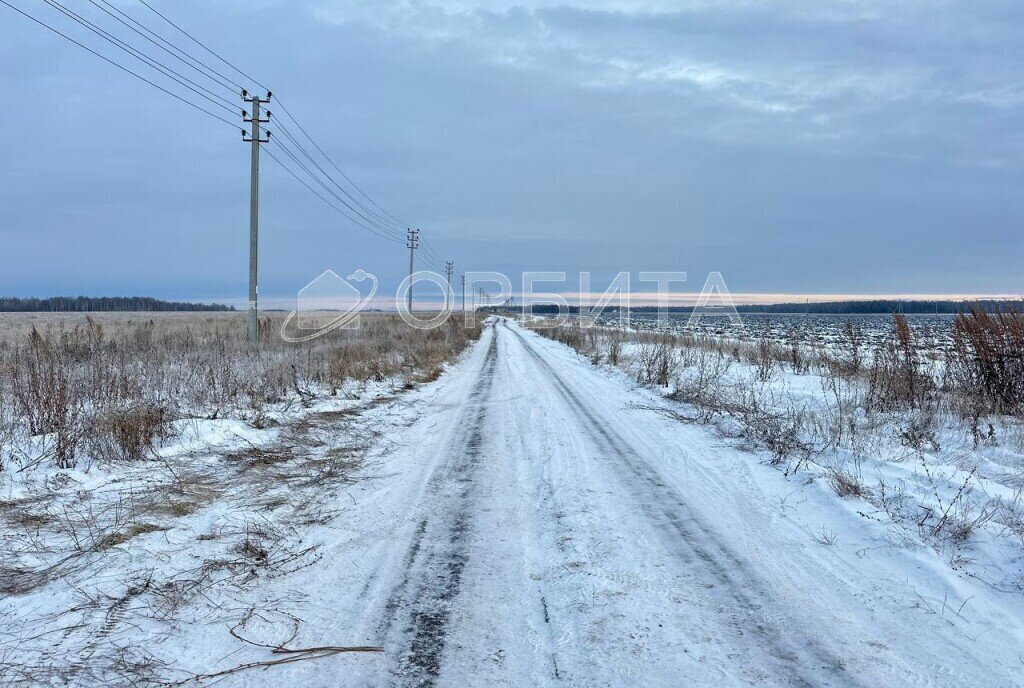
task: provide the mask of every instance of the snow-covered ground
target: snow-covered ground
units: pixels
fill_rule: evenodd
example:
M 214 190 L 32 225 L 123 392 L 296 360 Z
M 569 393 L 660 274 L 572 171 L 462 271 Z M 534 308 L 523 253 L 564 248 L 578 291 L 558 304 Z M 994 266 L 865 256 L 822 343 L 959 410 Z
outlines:
M 701 423 L 737 445 L 754 452 L 794 480 L 820 480 L 849 501 L 863 518 L 878 520 L 889 528 L 889 539 L 911 547 L 923 544 L 934 548 L 949 566 L 1005 592 L 1024 594 L 1024 421 L 1019 416 L 981 415 L 975 427 L 956 410 L 957 397 L 935 380 L 941 376 L 942 360 L 928 362 L 920 379 L 931 391 L 920 407 L 901 404 L 881 409 L 867 379 L 874 373 L 836 374 L 844 353 L 799 366 L 758 356 L 756 347 L 727 343 L 719 350 L 714 339 L 695 345 L 669 346 L 672 371 L 667 386 L 657 391 L 685 403 L 661 409 L 676 420 Z M 660 347 L 626 338 L 620 345 L 618 366 L 636 379 L 648 379 L 651 351 Z M 818 534 L 825 540 L 830 539 L 828 530 Z
M 169 507 L 167 518 L 124 539 L 111 538 L 51 570 L 60 574 L 41 582 L 5 581 L 0 611 L 0 680 L 12 684 L 95 685 L 138 677 L 138 684 L 216 674 L 217 685 L 274 686 L 791 686 L 1018 686 L 1024 684 L 1024 598 L 952 569 L 936 550 L 911 536 L 896 542 L 885 513 L 864 518 L 862 501 L 840 498 L 824 482 L 789 478 L 712 428 L 677 421 L 678 405 L 610 367 L 594 367 L 565 346 L 498 318 L 473 348 L 435 382 L 409 390 L 379 390 L 360 399 L 316 407 L 266 430 L 220 425 L 181 434 L 192 446 L 164 447 L 167 473 L 117 478 L 156 482 Z M 281 651 L 350 646 L 382 651 L 285 653 Z M 104 477 L 64 472 L 46 480 L 102 481 Z M 13 478 L 4 500 L 16 504 L 20 494 Z M 11 530 L 4 543 L 29 543 Z

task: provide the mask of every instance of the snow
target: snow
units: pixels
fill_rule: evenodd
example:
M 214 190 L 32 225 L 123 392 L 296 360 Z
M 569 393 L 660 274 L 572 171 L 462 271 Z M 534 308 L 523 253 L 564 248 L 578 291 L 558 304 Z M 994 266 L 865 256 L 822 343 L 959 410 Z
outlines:
M 746 449 L 756 448 L 759 441 L 737 416 L 756 407 L 785 419 L 800 415 L 804 419 L 795 425 L 800 440 L 812 449 L 810 458 L 798 453 L 780 460 L 779 469 L 794 474 L 792 479 L 815 478 L 826 480 L 835 467 L 853 474 L 870 495 L 867 500 L 856 500 L 863 518 L 880 518 L 890 527 L 890 538 L 933 546 L 949 565 L 1001 589 L 1020 593 L 1024 591 L 1024 431 L 1020 418 L 994 416 L 983 419 L 982 428 L 992 422 L 992 435 L 976 443 L 967 422 L 947 409 L 865 412 L 864 381 L 838 380 L 838 396 L 815 367 L 796 375 L 787 365 L 777 364 L 767 379 L 761 380 L 755 365 L 726 356 L 720 379 L 713 373 L 704 373 L 711 380 L 717 412 L 700 414 L 690 407 L 671 407 L 674 412 L 707 420 L 722 437 L 731 438 Z M 910 447 L 904 434 L 924 419 L 928 434 L 920 447 Z M 622 367 L 629 370 L 640 346 L 628 341 L 621 346 Z M 698 376 L 698 370 L 683 367 L 675 383 L 682 385 Z M 950 532 L 962 523 L 975 524 L 967 538 L 953 537 Z M 835 428 L 842 426 L 843 438 L 838 449 L 833 446 Z M 948 514 L 947 528 L 931 533 L 943 514 Z M 725 413 L 722 408 L 731 405 L 742 408 L 740 413 Z M 717 354 L 698 351 L 697 355 L 716 361 Z M 677 388 L 669 387 L 661 391 L 669 395 Z M 846 419 L 837 409 L 841 402 Z
M 1024 600 L 1019 592 L 1004 592 L 955 570 L 931 547 L 912 536 L 897 542 L 885 513 L 863 517 L 864 502 L 840 498 L 821 481 L 787 477 L 707 426 L 680 423 L 660 411 L 676 405 L 612 368 L 592 366 L 566 347 L 498 318 L 473 348 L 435 382 L 369 404 L 298 449 L 319 457 L 373 434 L 351 479 L 320 493 L 247 482 L 243 472 L 224 472 L 232 481 L 197 509 L 89 559 L 89 565 L 0 603 L 5 640 L 0 651 L 0 678 L 18 663 L 112 649 L 107 637 L 158 659 L 155 678 L 178 680 L 275 658 L 266 645 L 300 648 L 330 645 L 382 646 L 383 652 L 342 654 L 220 676 L 218 686 L 652 686 L 835 685 L 1017 686 L 1024 683 Z M 217 570 L 203 594 L 162 615 L 150 589 L 125 595 L 141 579 L 180 581 L 205 560 L 223 558 L 253 522 L 284 533 L 274 545 L 281 554 L 317 547 L 277 569 Z M 223 470 L 221 455 L 249 444 L 267 448 L 292 440 L 283 425 L 262 431 L 231 421 L 197 422 L 161 453 L 169 464 L 190 455 L 195 463 Z M 55 633 L 84 595 L 131 599 L 122 612 L 83 614 L 89 632 Z M 270 497 L 316 500 L 327 515 L 304 524 Z M 91 473 L 70 478 L 97 487 L 104 478 Z M 99 685 L 92 674 L 75 678 L 79 685 Z M 340 410 L 350 401 L 308 412 Z M 115 671 L 102 677 L 118 684 Z

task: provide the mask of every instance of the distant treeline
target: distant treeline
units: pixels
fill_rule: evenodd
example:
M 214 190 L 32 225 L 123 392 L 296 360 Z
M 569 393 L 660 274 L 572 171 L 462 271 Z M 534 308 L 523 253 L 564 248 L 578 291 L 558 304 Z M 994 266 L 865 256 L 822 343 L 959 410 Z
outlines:
M 866 300 L 864 301 L 845 301 L 799 304 L 747 305 L 737 307 L 737 311 L 752 313 L 800 313 L 823 314 L 888 314 L 900 312 L 907 314 L 952 314 L 968 312 L 974 307 L 990 312 L 1009 311 L 1024 312 L 1024 301 L 1018 300 L 939 301 L 909 300 Z
M 61 296 L 46 298 L 32 298 L 0 297 L 0 312 L 108 312 L 153 311 L 163 312 L 182 311 L 234 311 L 235 307 L 218 304 L 205 304 L 165 301 L 149 297 L 111 297 Z
M 851 315 L 856 314 L 888 314 L 901 312 L 907 314 L 952 314 L 968 312 L 974 307 L 990 312 L 1011 311 L 1024 313 L 1024 300 L 993 300 L 961 301 L 875 300 L 855 301 L 843 301 L 801 304 L 796 303 L 761 305 L 737 305 L 737 311 L 743 313 L 790 314 L 794 313 Z M 559 312 L 556 305 L 538 304 L 533 307 L 533 312 L 539 314 L 551 314 Z M 667 307 L 665 312 L 688 314 L 692 312 L 693 307 Z M 657 311 L 656 307 L 643 306 L 630 309 L 636 313 L 652 313 Z M 570 306 L 569 311 L 576 314 L 579 310 L 578 306 Z M 610 307 L 605 312 L 619 310 Z

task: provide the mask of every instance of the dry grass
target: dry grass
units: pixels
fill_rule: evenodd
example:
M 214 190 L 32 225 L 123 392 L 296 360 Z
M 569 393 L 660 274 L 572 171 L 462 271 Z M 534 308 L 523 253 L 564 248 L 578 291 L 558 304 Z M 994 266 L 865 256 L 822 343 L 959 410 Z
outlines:
M 965 416 L 975 419 L 985 413 L 1021 414 L 1024 410 L 1024 314 L 1011 312 L 991 314 L 975 309 L 969 314 L 958 316 L 954 323 L 954 344 L 949 357 L 948 386 L 961 391 L 961 407 Z
M 269 426 L 268 407 L 289 400 L 307 405 L 315 396 L 336 395 L 352 383 L 379 382 L 400 378 L 411 382 L 436 379 L 443 365 L 479 335 L 479 327 L 467 329 L 453 320 L 434 330 L 417 330 L 404 324 L 395 314 L 366 314 L 360 330 L 338 330 L 304 344 L 286 344 L 277 333 L 284 316 L 266 316 L 261 323 L 261 345 L 252 352 L 245 341 L 244 313 L 113 314 L 0 314 L 0 410 L 0 470 L 4 470 L 4 453 L 20 465 L 43 463 L 62 468 L 75 467 L 84 456 L 100 461 L 142 459 L 164 438 L 168 421 L 183 418 L 244 418 L 256 427 Z
M 837 495 L 844 498 L 851 497 L 862 498 L 867 495 L 866 489 L 860 477 L 856 472 L 841 466 L 830 466 L 827 471 L 828 481 Z

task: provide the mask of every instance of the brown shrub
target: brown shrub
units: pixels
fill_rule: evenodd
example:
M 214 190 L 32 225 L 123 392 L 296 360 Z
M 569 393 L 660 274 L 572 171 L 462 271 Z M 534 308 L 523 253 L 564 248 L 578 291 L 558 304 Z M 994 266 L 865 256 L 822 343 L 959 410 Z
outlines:
M 158 439 L 165 437 L 165 425 L 171 418 L 166 409 L 158 405 L 150 403 L 143 403 L 126 408 L 107 411 L 98 417 L 94 426 L 93 450 L 98 457 L 125 460 L 140 459 L 153 450 Z
M 969 314 L 959 314 L 955 320 L 953 346 L 948 358 L 948 379 L 965 404 L 963 408 L 972 409 L 974 418 L 981 412 L 1020 414 L 1024 408 L 1024 314 L 1017 312 L 988 313 L 975 307 Z
M 890 337 L 876 349 L 867 371 L 868 389 L 866 406 L 869 410 L 886 411 L 923 407 L 933 396 L 936 388 L 934 372 L 928 366 L 934 366 L 934 360 L 922 361 L 919 355 L 917 344 L 905 316 L 901 314 L 893 314 L 894 329 Z

